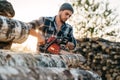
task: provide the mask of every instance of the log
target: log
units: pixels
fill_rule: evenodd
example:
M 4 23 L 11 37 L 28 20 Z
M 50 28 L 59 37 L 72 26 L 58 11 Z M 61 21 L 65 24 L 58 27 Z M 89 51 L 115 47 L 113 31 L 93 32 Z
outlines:
M 44 54 L 45 53 L 38 54 L 34 54 L 34 55 L 29 53 L 15 52 L 9 51 L 11 50 L 0 50 L 0 65 L 3 66 L 23 66 L 27 67 L 30 66 L 34 67 L 38 66 L 47 67 L 58 67 L 69 68 L 67 67 L 72 68 L 76 67 L 80 66 L 79 67 L 83 64 L 85 63 L 86 59 L 80 54 L 66 54 L 60 55 Z
M 31 67 L 15 66 L 0 66 L 0 79 L 3 80 L 102 80 L 100 76 L 94 72 L 92 71 L 77 69 L 59 68 L 52 68 L 36 67 Z
M 7 42 L 12 41 L 16 43 L 21 43 L 25 41 L 27 39 L 29 32 L 30 27 L 25 23 L 21 21 L 13 19 L 8 18 L 3 16 L 0 16 L 0 34 L 1 38 L 0 36 L 0 41 Z

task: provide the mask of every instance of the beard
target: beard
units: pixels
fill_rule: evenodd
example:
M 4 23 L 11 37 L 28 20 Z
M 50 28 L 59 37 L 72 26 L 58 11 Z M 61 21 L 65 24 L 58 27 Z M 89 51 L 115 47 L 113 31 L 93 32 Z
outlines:
M 60 13 L 59 17 L 61 22 L 64 23 L 66 22 L 62 19 L 62 18 Z

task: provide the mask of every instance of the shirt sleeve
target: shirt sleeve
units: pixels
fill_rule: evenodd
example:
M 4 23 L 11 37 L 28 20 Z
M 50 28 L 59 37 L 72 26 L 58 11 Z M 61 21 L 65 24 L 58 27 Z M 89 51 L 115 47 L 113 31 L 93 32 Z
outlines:
M 77 42 L 73 34 L 73 28 L 72 27 L 70 28 L 69 37 L 70 38 L 69 41 L 73 43 L 74 43 L 74 49 L 76 46 Z
M 39 19 L 31 21 L 32 22 L 28 22 L 28 24 L 32 27 L 30 28 L 37 29 L 41 28 L 41 25 L 44 24 L 44 17 L 40 17 Z

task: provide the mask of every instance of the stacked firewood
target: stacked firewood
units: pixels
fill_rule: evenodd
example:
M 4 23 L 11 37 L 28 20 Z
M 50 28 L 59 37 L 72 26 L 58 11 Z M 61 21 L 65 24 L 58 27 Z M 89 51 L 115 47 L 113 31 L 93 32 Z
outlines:
M 80 44 L 76 45 L 78 46 L 74 52 L 77 53 L 81 54 L 85 57 L 86 61 L 84 65 L 85 68 L 87 69 L 91 69 L 95 71 L 100 75 L 102 76 L 103 80 L 119 80 L 120 78 L 120 42 L 111 42 L 107 40 L 99 38 L 82 38 L 84 39 L 79 39 L 78 42 Z

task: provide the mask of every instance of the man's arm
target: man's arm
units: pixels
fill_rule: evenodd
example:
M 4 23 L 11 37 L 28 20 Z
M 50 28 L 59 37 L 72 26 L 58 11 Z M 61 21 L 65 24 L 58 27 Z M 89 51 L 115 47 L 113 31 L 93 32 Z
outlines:
M 73 28 L 71 26 L 69 34 L 69 40 L 66 46 L 71 50 L 75 49 L 77 43 L 75 38 L 74 37 L 73 32 Z
M 42 27 L 41 25 L 45 24 L 44 23 L 44 17 L 40 17 L 39 19 L 31 21 L 32 22 L 28 22 L 28 24 L 32 27 L 30 28 L 37 29 L 38 29 Z
M 38 41 L 38 45 L 42 45 L 45 44 L 45 40 L 44 36 L 40 33 L 39 28 L 43 26 L 41 26 L 44 22 L 44 17 L 40 17 L 38 20 L 34 20 L 28 23 L 29 26 L 31 26 L 30 33 L 30 35 L 37 37 Z M 38 29 L 38 32 L 36 32 L 36 29 Z

